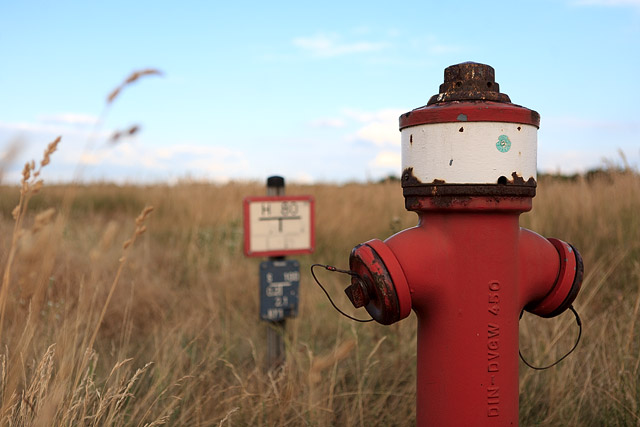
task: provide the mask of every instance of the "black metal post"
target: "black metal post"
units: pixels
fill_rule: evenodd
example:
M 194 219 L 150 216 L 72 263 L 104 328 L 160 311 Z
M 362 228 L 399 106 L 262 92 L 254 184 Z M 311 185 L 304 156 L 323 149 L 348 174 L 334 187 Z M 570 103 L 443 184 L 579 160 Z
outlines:
M 267 327 L 267 370 L 273 370 L 282 366 L 286 360 L 284 340 L 286 321 L 284 318 L 276 321 L 269 321 Z M 285 196 L 285 181 L 283 177 L 279 176 L 271 176 L 267 178 L 267 196 Z M 283 256 L 269 257 L 270 261 L 281 261 L 285 259 L 284 255 Z

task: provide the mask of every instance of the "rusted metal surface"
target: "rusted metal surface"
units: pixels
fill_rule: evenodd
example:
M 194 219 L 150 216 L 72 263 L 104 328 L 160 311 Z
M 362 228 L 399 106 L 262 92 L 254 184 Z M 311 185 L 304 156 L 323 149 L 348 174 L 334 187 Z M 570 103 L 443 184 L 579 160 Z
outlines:
M 409 168 L 405 168 L 402 174 L 401 178 L 401 182 L 403 187 L 410 186 L 421 185 L 425 185 L 414 175 L 413 171 L 413 167 L 407 167 Z
M 507 179 L 506 180 L 504 184 L 507 185 L 522 185 L 535 187 L 537 185 L 536 181 L 533 177 L 529 177 L 529 178 L 526 182 L 523 177 L 519 175 L 518 175 L 517 171 L 512 173 L 512 178 L 511 180 Z M 501 184 L 503 183 L 498 182 Z
M 364 306 L 370 315 L 378 322 L 382 324 L 390 324 L 400 320 L 400 306 L 391 275 L 378 254 L 368 244 L 361 244 L 352 250 L 349 262 L 351 270 L 357 273 L 359 277 L 352 277 L 352 283 L 345 291 L 347 295 L 356 308 Z
M 517 172 L 513 172 L 510 179 L 504 176 L 499 176 L 495 184 L 448 184 L 443 180 L 435 179 L 430 183 L 423 183 L 413 174 L 413 168 L 409 167 L 404 170 L 401 179 L 407 209 L 412 210 L 408 206 L 416 206 L 416 202 L 409 202 L 409 198 L 431 197 L 437 199 L 431 202 L 444 208 L 453 203 L 458 204 L 470 197 L 535 197 L 537 181 L 532 177 L 525 181 Z
M 446 210 L 451 211 L 461 210 L 468 211 L 493 211 L 498 210 L 508 212 L 526 212 L 532 209 L 532 197 L 528 196 L 441 196 L 434 197 L 415 196 L 405 197 L 405 208 L 409 211 L 414 211 L 418 212 L 423 211 Z
M 532 187 L 536 187 L 537 183 L 533 177 L 529 177 L 527 181 L 515 171 L 511 173 L 511 180 L 504 176 L 497 177 L 496 184 L 447 184 L 443 179 L 435 179 L 429 183 L 424 183 L 414 174 L 413 167 L 408 167 L 403 171 L 401 180 L 402 180 L 402 187 L 427 186 L 439 186 L 446 185 L 447 187 L 462 186 L 469 187 L 486 186 L 488 185 L 492 187 L 497 185 L 500 186 L 507 186 L 512 185 Z
M 365 283 L 358 278 L 353 277 L 352 280 L 352 284 L 345 289 L 345 293 L 355 308 L 359 308 L 365 306 L 369 303 L 370 299 L 368 293 Z
M 537 112 L 512 103 L 508 95 L 500 93 L 499 84 L 495 82 L 495 72 L 492 66 L 471 62 L 466 62 L 446 67 L 444 74 L 444 83 L 440 85 L 439 94 L 432 96 L 426 105 L 415 109 L 400 116 L 400 129 L 422 124 L 452 122 L 481 121 L 494 121 L 529 124 L 539 127 L 541 118 Z
M 495 71 L 492 66 L 473 62 L 465 62 L 447 67 L 444 72 L 444 83 L 440 85 L 440 93 L 431 97 L 427 105 L 443 102 L 476 100 L 491 101 L 510 103 L 510 98 L 505 94 L 499 92 L 499 84 L 495 82 Z

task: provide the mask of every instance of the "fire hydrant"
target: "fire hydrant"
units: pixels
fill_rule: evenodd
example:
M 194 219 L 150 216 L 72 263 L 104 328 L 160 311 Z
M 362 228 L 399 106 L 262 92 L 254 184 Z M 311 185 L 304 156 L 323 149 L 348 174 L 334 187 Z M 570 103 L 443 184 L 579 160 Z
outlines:
M 518 425 L 518 323 L 523 310 L 544 317 L 557 316 L 571 306 L 582 284 L 583 266 L 579 253 L 569 244 L 557 239 L 543 237 L 519 226 L 519 214 L 531 210 L 536 190 L 537 129 L 541 120 L 537 112 L 512 103 L 506 94 L 500 93 L 492 66 L 468 62 L 445 68 L 445 82 L 427 104 L 400 116 L 403 173 L 401 179 L 406 209 L 418 213 L 418 226 L 400 232 L 384 241 L 374 239 L 355 247 L 350 255 L 351 284 L 345 291 L 355 307 L 364 307 L 377 322 L 388 325 L 407 317 L 413 308 L 418 317 L 417 356 L 417 425 L 422 426 L 451 426 Z

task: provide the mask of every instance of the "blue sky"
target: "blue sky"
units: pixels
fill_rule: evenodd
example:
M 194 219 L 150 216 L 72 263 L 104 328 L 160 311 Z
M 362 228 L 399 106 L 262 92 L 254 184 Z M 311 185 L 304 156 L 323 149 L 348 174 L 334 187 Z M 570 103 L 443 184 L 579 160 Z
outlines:
M 63 141 L 43 176 L 55 181 L 71 179 L 82 163 L 80 179 L 125 182 L 173 181 L 186 178 L 225 182 L 230 179 L 263 179 L 277 173 L 294 182 L 363 180 L 400 173 L 400 138 L 396 119 L 402 113 L 425 104 L 438 90 L 446 66 L 465 61 L 483 62 L 496 68 L 496 80 L 514 102 L 540 112 L 538 170 L 569 173 L 603 165 L 603 159 L 620 163 L 620 149 L 632 165 L 640 165 L 640 77 L 640 0 L 455 1 L 355 2 L 327 0 L 323 2 L 162 2 L 154 1 L 64 2 L 4 1 L 0 6 L 0 151 L 6 154 L 12 146 L 20 148 L 3 180 L 15 182 L 26 159 L 39 159 L 47 143 L 60 133 Z M 106 111 L 106 95 L 133 71 L 152 67 L 163 71 L 164 77 L 149 76 L 126 88 Z M 139 124 L 141 132 L 115 144 L 107 142 L 111 133 Z

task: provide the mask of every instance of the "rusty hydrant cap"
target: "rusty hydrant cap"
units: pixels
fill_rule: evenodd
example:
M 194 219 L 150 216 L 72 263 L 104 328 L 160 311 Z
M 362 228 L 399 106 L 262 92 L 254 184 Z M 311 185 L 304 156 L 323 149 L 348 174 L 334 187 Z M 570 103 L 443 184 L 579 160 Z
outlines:
M 495 82 L 495 73 L 494 68 L 488 65 L 472 62 L 465 62 L 447 67 L 444 72 L 444 83 L 439 86 L 440 93 L 431 97 L 427 105 L 443 102 L 458 101 L 480 100 L 502 102 L 507 103 L 511 102 L 509 96 L 499 92 L 499 84 Z

